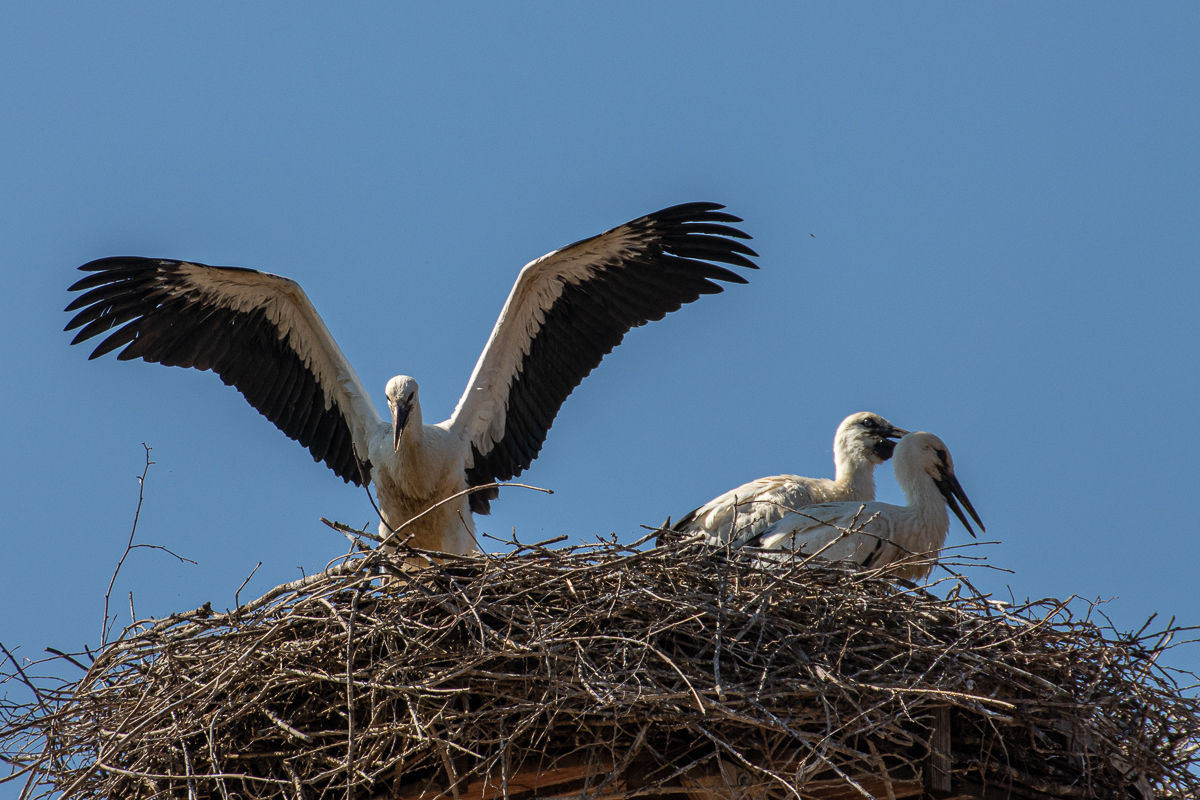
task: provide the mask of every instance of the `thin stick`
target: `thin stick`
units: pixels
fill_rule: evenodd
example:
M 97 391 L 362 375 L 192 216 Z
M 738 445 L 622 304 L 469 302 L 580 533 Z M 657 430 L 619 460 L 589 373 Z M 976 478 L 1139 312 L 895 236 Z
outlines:
M 140 517 L 140 513 L 144 500 L 145 481 L 150 467 L 153 463 L 150 459 L 151 448 L 143 441 L 142 445 L 145 451 L 145 462 L 143 473 L 137 478 L 139 485 L 138 501 L 130 534 L 125 548 L 112 575 L 104 597 L 104 614 L 101 631 L 101 644 L 106 643 L 109 626 L 109 612 L 110 596 L 119 572 L 133 548 L 133 543 Z
M 44 647 L 45 651 L 53 654 L 58 657 L 67 661 L 87 673 L 88 668 L 69 654 L 63 652 L 55 648 L 49 647 Z
M 37 701 L 40 708 L 44 711 L 49 711 L 39 689 L 29 678 L 13 654 L 0 642 L 0 648 L 8 659 L 12 662 L 22 681 L 33 693 Z
M 263 561 L 259 561 L 239 587 L 235 592 L 235 608 L 240 607 L 240 592 L 249 582 L 257 571 L 262 565 Z

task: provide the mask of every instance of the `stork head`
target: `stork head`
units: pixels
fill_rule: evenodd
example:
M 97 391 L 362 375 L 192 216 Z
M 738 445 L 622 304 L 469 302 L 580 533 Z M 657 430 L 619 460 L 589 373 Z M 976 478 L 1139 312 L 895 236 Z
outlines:
M 394 448 L 398 451 L 402 433 L 414 408 L 418 406 L 418 384 L 412 377 L 400 375 L 392 378 L 387 384 L 385 392 L 389 408 L 392 416 Z
M 904 436 L 895 448 L 895 468 L 897 481 L 904 488 L 913 485 L 922 473 L 929 476 L 944 498 L 946 503 L 974 538 L 975 533 L 960 505 L 959 501 L 983 532 L 984 526 L 954 473 L 953 460 L 941 439 L 932 433 L 916 432 Z
M 849 416 L 840 425 L 835 436 L 835 451 L 862 456 L 872 463 L 878 465 L 891 458 L 896 447 L 895 440 L 907 435 L 907 431 L 897 428 L 879 415 L 869 412 L 859 412 Z

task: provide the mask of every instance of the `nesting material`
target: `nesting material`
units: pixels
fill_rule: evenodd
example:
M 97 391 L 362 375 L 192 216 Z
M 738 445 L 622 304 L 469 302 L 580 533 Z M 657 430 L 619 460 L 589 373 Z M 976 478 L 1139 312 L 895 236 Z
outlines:
M 1 756 L 33 777 L 26 796 L 119 797 L 470 799 L 554 797 L 837 798 L 970 794 L 990 798 L 1199 796 L 1200 702 L 1155 662 L 1172 632 L 1121 636 L 1097 624 L 1093 609 L 1047 600 L 1017 607 L 996 603 L 953 576 L 932 592 L 870 572 L 826 564 L 759 566 L 733 553 L 681 543 L 639 552 L 611 544 L 557 549 L 523 547 L 506 556 L 456 558 L 444 565 L 379 581 L 379 554 L 356 555 L 334 570 L 282 587 L 230 613 L 197 612 L 140 624 L 97 656 L 82 679 L 49 688 L 28 673 L 10 676 L 41 687 L 33 703 L 6 702 Z

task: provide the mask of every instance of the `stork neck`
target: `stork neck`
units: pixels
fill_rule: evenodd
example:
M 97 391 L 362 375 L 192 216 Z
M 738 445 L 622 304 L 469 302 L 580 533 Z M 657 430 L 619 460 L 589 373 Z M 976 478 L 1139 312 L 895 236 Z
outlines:
M 417 496 L 425 496 L 431 492 L 438 477 L 429 467 L 431 462 L 426 434 L 419 403 L 415 401 L 401 436 L 396 461 L 396 477 L 406 490 Z
M 835 482 L 845 497 L 856 499 L 873 499 L 875 495 L 874 464 L 861 454 L 835 450 Z
M 949 514 L 945 500 L 933 479 L 925 473 L 921 473 L 910 482 L 902 483 L 901 487 L 904 493 L 908 509 L 925 523 L 945 531 L 949 529 Z

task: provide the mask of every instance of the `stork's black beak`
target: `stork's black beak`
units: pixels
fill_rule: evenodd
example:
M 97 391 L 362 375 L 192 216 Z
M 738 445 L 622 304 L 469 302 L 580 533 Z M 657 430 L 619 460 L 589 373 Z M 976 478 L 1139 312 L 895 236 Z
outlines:
M 888 429 L 879 431 L 880 438 L 872 448 L 874 452 L 882 461 L 886 461 L 892 458 L 897 442 L 891 440 L 901 438 L 909 433 L 908 431 L 894 427 Z
M 402 407 L 397 404 L 392 410 L 393 422 L 394 449 L 398 452 L 399 445 L 404 428 L 411 412 L 411 404 Z
M 961 485 L 954 474 L 944 470 L 942 479 L 935 481 L 947 504 L 966 528 L 973 538 L 977 538 L 975 533 L 958 503 L 960 501 L 972 518 L 979 526 L 981 532 L 985 532 L 984 526 Z

